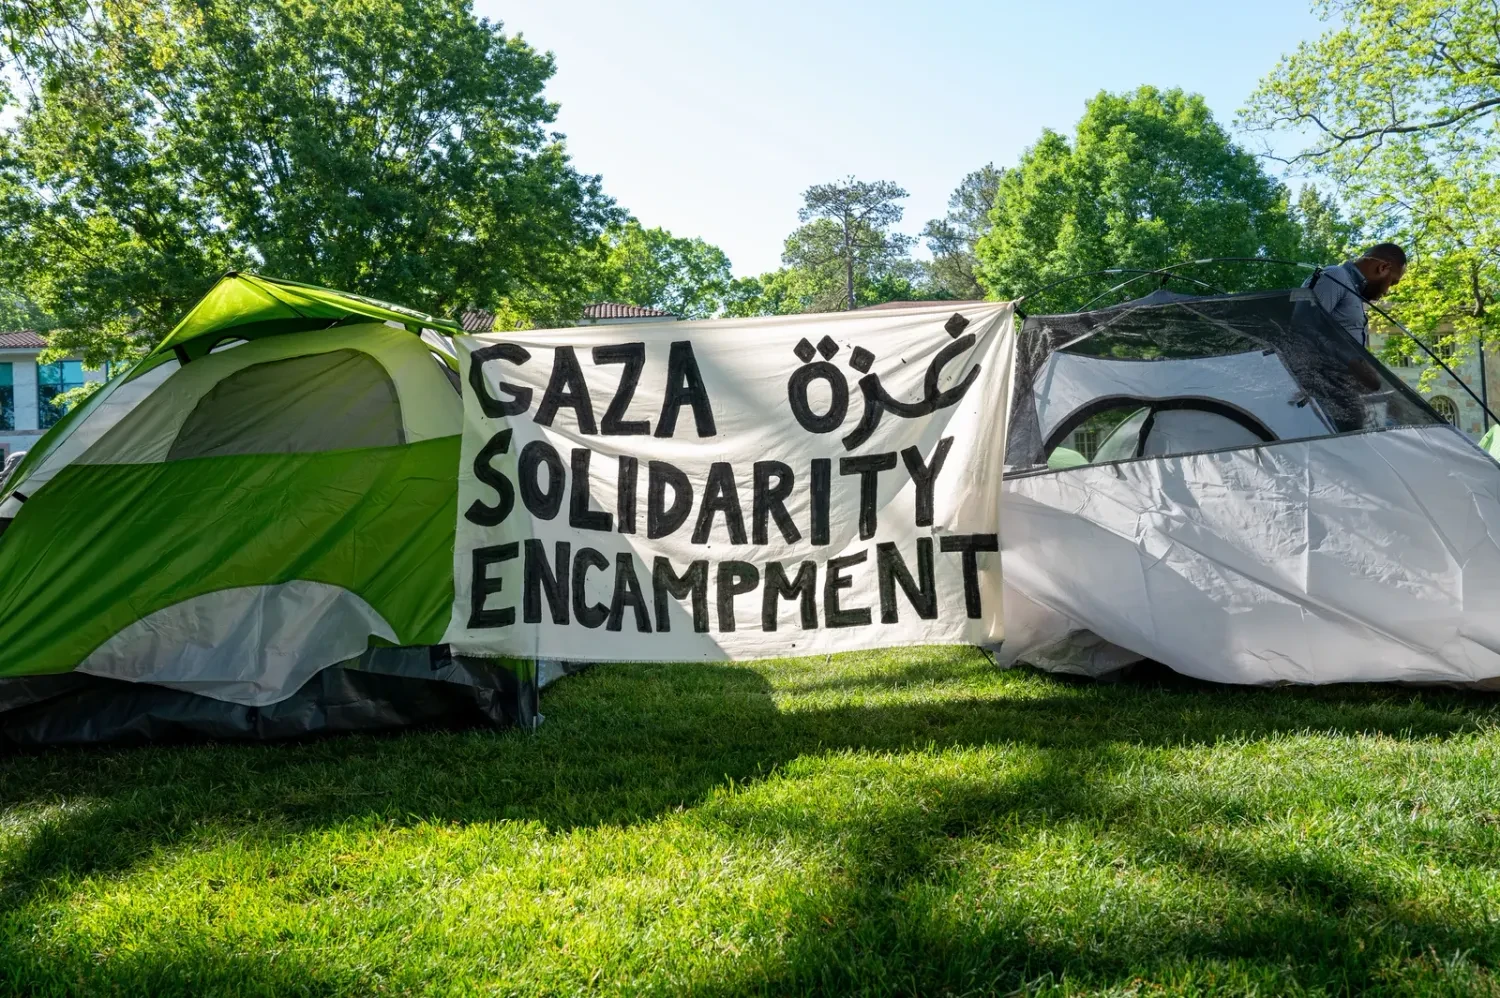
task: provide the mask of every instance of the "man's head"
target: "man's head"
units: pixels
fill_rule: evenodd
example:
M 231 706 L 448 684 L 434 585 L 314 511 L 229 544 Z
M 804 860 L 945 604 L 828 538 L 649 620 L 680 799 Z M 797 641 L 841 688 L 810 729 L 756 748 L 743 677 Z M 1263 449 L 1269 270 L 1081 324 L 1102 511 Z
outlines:
M 1389 292 L 1403 277 L 1407 261 L 1405 252 L 1397 244 L 1386 242 L 1371 247 L 1354 263 L 1368 282 L 1362 292 L 1367 300 L 1377 300 Z

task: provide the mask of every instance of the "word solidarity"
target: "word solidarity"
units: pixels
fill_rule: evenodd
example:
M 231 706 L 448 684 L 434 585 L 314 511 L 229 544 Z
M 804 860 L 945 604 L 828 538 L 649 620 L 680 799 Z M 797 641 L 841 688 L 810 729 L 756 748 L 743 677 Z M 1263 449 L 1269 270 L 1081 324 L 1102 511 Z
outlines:
M 664 461 L 647 462 L 645 535 L 652 541 L 672 535 L 692 520 L 691 544 L 707 544 L 716 522 L 721 521 L 731 545 L 768 544 L 773 521 L 783 542 L 794 545 L 805 537 L 786 506 L 800 484 L 791 466 L 779 461 L 755 461 L 748 485 L 751 530 L 747 535 L 745 508 L 734 467 L 730 462 L 711 461 L 700 493 L 685 470 Z M 517 463 L 520 496 L 527 514 L 547 522 L 559 517 L 566 499 L 570 528 L 636 534 L 640 471 L 638 457 L 619 456 L 614 514 L 590 508 L 592 450 L 572 447 L 566 469 L 558 450 L 545 440 L 532 440 L 521 449 Z M 470 522 L 487 527 L 502 525 L 516 508 L 517 487 L 496 462 L 510 453 L 513 431 L 507 428 L 493 435 L 473 461 L 474 476 L 495 491 L 495 500 L 474 499 L 463 514 Z M 858 536 L 864 541 L 876 535 L 881 474 L 898 470 L 897 452 L 838 458 L 838 476 L 858 480 Z M 917 446 L 906 448 L 898 456 L 916 491 L 914 527 L 932 526 L 936 483 L 954 438 L 941 438 L 929 463 Z M 814 457 L 804 475 L 807 535 L 815 546 L 829 545 L 834 460 Z
M 576 659 L 705 660 L 916 643 L 985 643 L 1000 639 L 999 466 L 1012 345 L 1010 308 L 988 303 L 961 314 L 939 307 L 912 311 L 479 335 L 460 338 L 465 416 L 450 644 L 463 653 Z

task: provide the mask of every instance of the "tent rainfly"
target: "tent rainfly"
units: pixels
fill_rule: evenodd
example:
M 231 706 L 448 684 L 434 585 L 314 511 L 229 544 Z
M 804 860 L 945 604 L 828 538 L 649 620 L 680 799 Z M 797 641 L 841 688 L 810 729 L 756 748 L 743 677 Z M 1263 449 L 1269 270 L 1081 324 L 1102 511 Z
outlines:
M 1093 312 L 1027 318 L 1018 342 L 1002 514 L 1006 635 L 999 659 L 1096 677 L 1146 658 L 1198 678 L 1231 683 L 1435 682 L 1500 687 L 1500 467 L 1335 325 L 1304 289 L 1197 298 L 1164 294 Z
M 187 737 L 264 738 L 434 722 L 515 723 L 535 718 L 533 663 L 456 659 L 440 644 L 450 613 L 461 403 L 450 340 L 456 324 L 357 296 L 244 274 L 225 276 L 152 353 L 76 407 L 31 450 L 0 492 L 0 743 L 31 744 Z

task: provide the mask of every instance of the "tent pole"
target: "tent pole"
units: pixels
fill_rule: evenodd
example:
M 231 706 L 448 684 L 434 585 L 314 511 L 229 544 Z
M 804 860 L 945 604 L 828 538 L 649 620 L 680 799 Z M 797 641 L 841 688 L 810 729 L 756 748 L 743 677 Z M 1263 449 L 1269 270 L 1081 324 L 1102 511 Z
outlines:
M 1365 303 L 1372 308 L 1414 342 L 1466 392 L 1474 401 L 1480 405 L 1487 419 L 1500 423 L 1500 417 L 1496 417 L 1487 404 L 1487 399 L 1482 398 L 1450 367 L 1430 347 L 1384 309 L 1372 301 L 1365 299 Z
M 1490 423 L 1488 401 L 1485 346 L 1482 333 L 1479 338 L 1478 350 L 1479 356 L 1480 391 L 1482 397 L 1481 402 L 1483 413 L 1482 419 L 1484 431 L 1488 431 Z

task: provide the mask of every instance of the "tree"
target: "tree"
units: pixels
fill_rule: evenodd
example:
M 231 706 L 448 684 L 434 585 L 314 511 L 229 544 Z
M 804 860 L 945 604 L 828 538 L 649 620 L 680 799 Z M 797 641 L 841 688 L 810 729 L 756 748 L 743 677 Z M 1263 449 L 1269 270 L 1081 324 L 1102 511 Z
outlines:
M 803 222 L 785 241 L 780 269 L 752 278 L 736 279 L 726 297 L 725 313 L 732 316 L 772 315 L 849 309 L 895 300 L 917 300 L 946 295 L 928 283 L 923 267 L 908 255 L 915 238 L 890 230 L 904 215 L 896 201 L 907 195 L 898 185 L 885 181 L 865 183 L 851 177 L 844 182 L 814 186 L 806 191 L 799 217 Z
M 443 314 L 478 305 L 548 321 L 574 316 L 587 286 L 589 258 L 577 251 L 620 217 L 594 177 L 580 175 L 570 164 L 561 138 L 547 129 L 557 110 L 542 94 L 553 61 L 472 13 L 467 0 L 97 0 L 82 18 L 5 19 L 18 99 L 13 122 L 0 138 L 0 284 L 54 317 L 53 345 L 82 353 L 89 364 L 136 355 L 156 341 L 223 270 L 244 267 L 394 300 Z
M 975 274 L 977 263 L 974 247 L 991 226 L 989 218 L 1004 171 L 988 164 L 966 176 L 950 197 L 948 213 L 943 218 L 930 220 L 921 232 L 933 257 L 929 270 L 929 279 L 934 291 L 958 300 L 970 300 L 984 297 L 984 290 Z
M 889 231 L 904 215 L 898 201 L 908 196 L 906 191 L 890 181 L 862 182 L 852 176 L 841 182 L 816 185 L 804 192 L 804 206 L 798 211 L 799 220 L 806 223 L 788 238 L 783 256 L 784 264 L 821 274 L 836 266 L 843 277 L 844 308 L 857 308 L 861 288 L 906 261 L 913 237 Z M 817 311 L 838 307 L 819 296 Z
M 1281 60 L 1253 94 L 1241 119 L 1248 128 L 1291 138 L 1303 147 L 1282 159 L 1332 180 L 1349 202 L 1371 221 L 1372 234 L 1402 241 L 1412 259 L 1408 274 L 1391 298 L 1401 317 L 1417 334 L 1435 338 L 1443 327 L 1448 345 L 1469 349 L 1481 338 L 1500 338 L 1500 323 L 1493 309 L 1500 287 L 1500 13 L 1492 0 L 1326 0 L 1318 5 L 1324 19 L 1335 22 L 1324 35 Z
M 725 315 L 732 317 L 741 317 L 796 314 L 818 309 L 812 307 L 820 298 L 824 298 L 812 275 L 805 271 L 787 267 L 754 277 L 736 279 L 732 282 L 725 304 Z
M 803 226 L 788 237 L 785 259 L 792 265 L 756 277 L 736 279 L 730 286 L 725 305 L 726 316 L 778 315 L 842 310 L 848 307 L 846 277 L 837 258 L 823 255 L 835 240 L 822 220 Z M 855 275 L 855 308 L 897 300 L 923 300 L 950 297 L 927 282 L 921 265 L 903 254 L 899 257 L 862 261 Z
M 1333 195 L 1320 193 L 1313 185 L 1304 185 L 1291 209 L 1291 215 L 1298 228 L 1300 243 L 1296 259 L 1301 262 L 1328 264 L 1342 261 L 1354 255 L 1360 237 L 1361 227 L 1357 221 L 1344 219 L 1337 199 Z
M 621 226 L 614 227 L 604 236 L 605 252 L 599 298 L 661 309 L 685 318 L 704 318 L 714 315 L 723 307 L 733 280 L 730 261 L 723 251 L 699 238 L 680 238 L 661 228 L 645 229 L 635 219 Z
M 1125 95 L 1100 93 L 1089 101 L 1072 140 L 1048 129 L 999 180 L 989 231 L 978 240 L 975 250 L 980 283 L 994 295 L 1010 299 L 1070 275 L 1114 267 L 1153 269 L 1193 259 L 1217 256 L 1293 256 L 1299 244 L 1298 230 L 1289 212 L 1288 191 L 1262 171 L 1255 158 L 1232 142 L 1199 95 L 1144 87 Z M 1204 280 L 1241 288 L 1286 282 L 1284 275 L 1225 265 L 1193 271 Z M 1085 288 L 1060 288 L 1053 303 L 1073 303 Z
M 39 53 L 58 49 L 60 37 L 83 23 L 89 11 L 84 0 L 0 0 L 0 73 L 0 92 L 8 93 L 6 76 L 19 75 L 29 87 L 34 89 L 36 81 L 26 73 L 28 62 L 34 61 Z
M 50 317 L 46 316 L 30 302 L 5 288 L 0 287 L 0 332 L 26 330 L 45 332 L 50 330 Z

